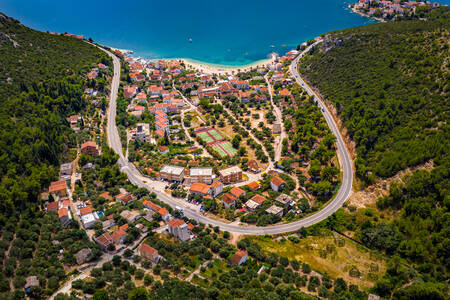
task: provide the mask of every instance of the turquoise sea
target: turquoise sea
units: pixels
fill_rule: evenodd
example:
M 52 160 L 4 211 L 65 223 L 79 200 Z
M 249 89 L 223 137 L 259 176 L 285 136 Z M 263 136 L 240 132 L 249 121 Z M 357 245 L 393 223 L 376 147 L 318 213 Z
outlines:
M 126 1 L 110 0 L 106 1 L 86 0 L 0 0 L 0 11 L 17 19 L 27 26 L 43 31 L 67 32 L 93 38 L 96 42 L 117 48 L 135 50 L 135 55 L 150 58 L 188 58 L 208 63 L 237 66 L 248 64 L 266 58 L 270 52 L 274 51 L 281 54 L 301 43 L 325 32 L 372 23 L 373 21 L 353 13 L 347 7 L 349 3 L 341 0 L 286 0 L 282 1 L 254 0 L 193 0 L 189 1 L 179 0 L 132 0 Z

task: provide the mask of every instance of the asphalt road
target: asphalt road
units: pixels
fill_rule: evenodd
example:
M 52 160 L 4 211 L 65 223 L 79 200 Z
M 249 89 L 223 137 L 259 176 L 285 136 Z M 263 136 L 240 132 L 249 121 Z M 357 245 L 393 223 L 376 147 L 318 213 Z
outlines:
M 113 59 L 114 67 L 114 75 L 111 88 L 111 93 L 108 112 L 107 131 L 107 139 L 110 146 L 120 157 L 118 161 L 122 171 L 127 174 L 130 181 L 134 184 L 140 187 L 144 187 L 157 194 L 158 199 L 173 207 L 178 206 L 184 207 L 184 216 L 212 226 L 219 226 L 221 230 L 228 231 L 233 233 L 253 235 L 275 234 L 293 231 L 316 224 L 331 215 L 342 206 L 351 193 L 353 177 L 352 164 L 351 159 L 338 129 L 331 115 L 315 93 L 302 79 L 299 75 L 297 69 L 298 60 L 311 48 L 309 47 L 292 62 L 291 71 L 297 81 L 310 95 L 314 95 L 323 111 L 324 116 L 328 125 L 337 139 L 337 149 L 343 175 L 341 186 L 334 199 L 327 204 L 323 209 L 305 218 L 295 222 L 264 227 L 251 226 L 234 223 L 227 223 L 223 221 L 208 217 L 184 205 L 177 200 L 167 195 L 163 192 L 156 190 L 148 183 L 149 179 L 144 178 L 132 163 L 128 162 L 124 157 L 120 139 L 115 121 L 116 111 L 116 102 L 120 79 L 120 62 L 118 58 L 107 50 L 103 50 Z

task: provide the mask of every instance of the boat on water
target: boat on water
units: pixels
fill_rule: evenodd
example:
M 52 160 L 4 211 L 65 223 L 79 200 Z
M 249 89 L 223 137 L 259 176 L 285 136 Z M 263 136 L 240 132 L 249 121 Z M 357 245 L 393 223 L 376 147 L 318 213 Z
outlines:
M 191 44 L 193 40 L 192 39 L 192 38 L 190 38 L 188 39 Z

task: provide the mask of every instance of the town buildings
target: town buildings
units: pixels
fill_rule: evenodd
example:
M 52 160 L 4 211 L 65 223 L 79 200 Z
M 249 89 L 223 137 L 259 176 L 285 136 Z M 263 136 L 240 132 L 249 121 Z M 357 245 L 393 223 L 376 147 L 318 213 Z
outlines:
M 236 265 L 240 265 L 244 263 L 248 260 L 248 253 L 244 250 L 239 250 L 233 255 L 230 261 L 231 263 Z
M 225 208 L 230 209 L 228 208 L 235 207 L 238 200 L 235 196 L 230 193 L 227 193 L 222 196 L 222 202 Z
M 158 263 L 161 259 L 162 258 L 159 254 L 157 250 L 147 244 L 144 243 L 139 249 L 139 252 L 142 258 L 149 260 L 154 263 Z
M 283 215 L 283 208 L 280 207 L 275 205 L 270 206 L 267 210 L 266 208 L 266 213 L 276 215 L 280 217 L 284 216 Z
M 182 167 L 171 165 L 164 165 L 161 169 L 159 173 L 160 177 L 160 179 L 169 181 L 173 181 L 181 183 L 184 179 L 184 167 Z
M 53 196 L 55 200 L 60 200 L 67 199 L 68 195 L 67 185 L 65 180 L 61 180 L 59 181 L 51 182 L 49 189 L 49 193 Z
M 135 134 L 137 139 L 144 142 L 150 142 L 150 124 L 146 123 L 137 123 L 136 128 L 136 134 Z
M 266 199 L 264 196 L 258 194 L 256 195 L 255 195 L 245 203 L 245 206 L 251 211 L 255 211 Z
M 168 223 L 169 233 L 183 242 L 189 240 L 190 238 L 190 230 L 188 226 L 183 220 L 174 218 L 176 219 L 173 219 Z
M 199 182 L 207 184 L 212 184 L 214 177 L 215 179 L 215 175 L 212 168 L 208 167 L 204 167 L 202 168 L 191 168 L 189 172 L 189 182 L 192 183 Z
M 81 153 L 93 156 L 98 156 L 99 154 L 98 148 L 96 143 L 92 141 L 90 141 L 83 143 L 81 146 Z
M 272 189 L 273 190 L 278 192 L 282 190 L 286 185 L 286 182 L 278 176 L 274 176 L 270 181 L 270 185 Z
M 110 234 L 108 233 L 104 233 L 99 236 L 95 238 L 95 240 L 100 246 L 105 251 L 107 251 L 109 247 L 109 245 L 114 245 L 114 242 Z
M 237 182 L 242 181 L 242 170 L 237 166 L 234 166 L 227 168 L 219 171 L 220 179 L 224 184 L 234 183 Z
M 213 197 L 217 197 L 219 195 L 223 192 L 223 186 L 222 182 L 218 181 L 216 181 L 212 183 L 210 187 L 211 194 Z
M 210 186 L 206 184 L 199 182 L 194 182 L 191 186 L 189 191 L 191 192 L 189 193 L 199 196 L 205 196 L 209 194 L 211 194 L 210 191 Z

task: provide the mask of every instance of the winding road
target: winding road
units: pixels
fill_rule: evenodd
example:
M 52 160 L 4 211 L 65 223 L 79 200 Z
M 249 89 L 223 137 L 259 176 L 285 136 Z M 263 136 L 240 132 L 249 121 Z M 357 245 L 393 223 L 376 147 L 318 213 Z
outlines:
M 154 188 L 148 178 L 143 177 L 133 164 L 125 159 L 122 151 L 122 147 L 116 124 L 116 102 L 120 81 L 120 61 L 116 56 L 107 50 L 103 49 L 113 60 L 114 68 L 114 75 L 111 86 L 111 92 L 108 111 L 107 132 L 107 140 L 109 145 L 120 157 L 118 161 L 121 171 L 127 174 L 130 181 L 137 186 L 147 188 L 148 190 L 157 194 L 158 199 L 173 207 L 180 206 L 184 208 L 184 215 L 199 222 L 215 226 L 219 226 L 221 230 L 232 232 L 232 233 L 254 235 L 275 234 L 295 231 L 303 227 L 307 227 L 315 224 L 327 218 L 340 208 L 349 196 L 352 190 L 353 174 L 351 158 L 340 133 L 330 113 L 317 95 L 304 81 L 298 73 L 297 66 L 299 59 L 313 47 L 316 43 L 306 49 L 292 62 L 290 70 L 298 83 L 307 91 L 309 95 L 313 95 L 322 109 L 326 121 L 336 138 L 338 156 L 343 174 L 341 187 L 334 198 L 321 210 L 303 219 L 291 223 L 281 224 L 265 227 L 259 227 L 226 222 L 205 216 L 200 212 L 191 208 L 185 201 L 173 198 Z

